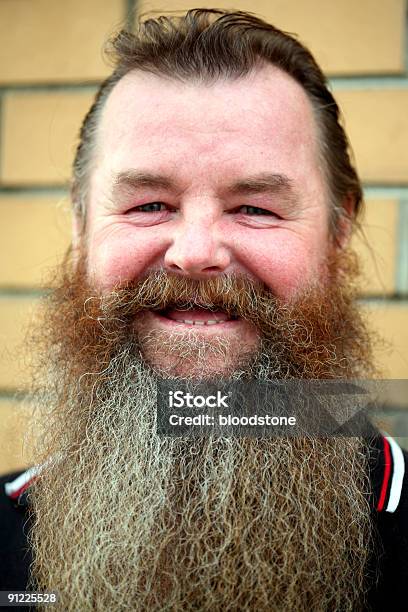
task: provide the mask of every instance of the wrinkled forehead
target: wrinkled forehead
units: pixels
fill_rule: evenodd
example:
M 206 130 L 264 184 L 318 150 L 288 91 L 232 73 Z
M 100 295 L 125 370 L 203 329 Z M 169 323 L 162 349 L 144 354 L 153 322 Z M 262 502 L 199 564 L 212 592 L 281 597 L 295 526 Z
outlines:
M 109 154 L 112 164 L 119 163 L 121 153 L 151 146 L 158 148 L 161 155 L 165 152 L 162 147 L 182 140 L 196 143 L 203 154 L 217 143 L 226 146 L 229 141 L 233 146 L 274 148 L 291 157 L 295 152 L 318 156 L 317 129 L 311 103 L 305 91 L 294 79 L 275 66 L 265 65 L 245 76 L 236 79 L 220 78 L 210 83 L 196 82 L 183 82 L 135 70 L 129 73 L 118 82 L 109 95 L 102 113 L 98 136 L 98 148 L 100 155 Z

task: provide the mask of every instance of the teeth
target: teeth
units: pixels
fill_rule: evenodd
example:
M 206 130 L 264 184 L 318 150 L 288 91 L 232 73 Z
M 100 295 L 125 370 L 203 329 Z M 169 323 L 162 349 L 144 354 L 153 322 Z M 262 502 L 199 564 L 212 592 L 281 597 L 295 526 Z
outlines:
M 219 323 L 223 321 L 213 320 L 203 321 L 183 320 L 178 320 L 175 322 L 186 324 L 203 326 L 208 325 L 214 325 Z

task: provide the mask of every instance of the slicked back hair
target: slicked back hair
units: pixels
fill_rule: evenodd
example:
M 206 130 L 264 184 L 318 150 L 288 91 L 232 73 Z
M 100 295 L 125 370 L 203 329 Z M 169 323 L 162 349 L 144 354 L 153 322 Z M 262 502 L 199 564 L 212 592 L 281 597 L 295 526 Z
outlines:
M 116 83 L 125 75 L 135 69 L 182 82 L 212 83 L 222 78 L 233 79 L 243 77 L 268 62 L 284 71 L 303 87 L 311 103 L 315 118 L 319 142 L 320 164 L 326 178 L 332 233 L 336 236 L 340 225 L 339 218 L 349 215 L 344 206 L 346 200 L 354 204 L 354 220 L 362 206 L 362 188 L 359 178 L 351 160 L 348 140 L 340 121 L 339 108 L 328 88 L 327 80 L 311 54 L 296 38 L 251 14 L 243 11 L 227 11 L 216 9 L 193 9 L 181 16 L 162 16 L 139 21 L 135 33 L 123 29 L 108 42 L 107 51 L 114 61 L 114 72 L 102 83 L 96 95 L 95 100 L 83 122 L 73 167 L 72 196 L 74 211 L 85 228 L 86 210 L 99 119 L 106 100 Z

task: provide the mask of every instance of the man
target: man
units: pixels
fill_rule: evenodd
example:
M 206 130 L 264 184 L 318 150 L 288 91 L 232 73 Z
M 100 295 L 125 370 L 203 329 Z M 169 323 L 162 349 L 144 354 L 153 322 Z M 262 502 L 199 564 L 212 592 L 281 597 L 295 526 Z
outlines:
M 57 286 L 44 305 L 43 323 L 32 339 L 39 358 L 32 388 L 38 408 L 36 427 L 41 426 L 37 467 L 17 478 L 5 477 L 3 536 L 6 553 L 1 589 L 56 590 L 59 610 L 327 610 L 404 609 L 407 547 L 405 458 L 397 443 L 374 431 L 371 437 L 167 437 L 156 434 L 156 390 L 158 380 L 241 381 L 368 378 L 375 375 L 370 336 L 354 302 L 357 274 L 355 257 L 346 247 L 361 206 L 361 185 L 349 158 L 347 138 L 339 122 L 339 111 L 322 74 L 308 50 L 291 37 L 249 14 L 195 10 L 178 19 L 161 17 L 142 23 L 136 35 L 121 31 L 112 44 L 116 60 L 114 73 L 102 86 L 82 127 L 73 178 L 74 242 L 59 275 Z

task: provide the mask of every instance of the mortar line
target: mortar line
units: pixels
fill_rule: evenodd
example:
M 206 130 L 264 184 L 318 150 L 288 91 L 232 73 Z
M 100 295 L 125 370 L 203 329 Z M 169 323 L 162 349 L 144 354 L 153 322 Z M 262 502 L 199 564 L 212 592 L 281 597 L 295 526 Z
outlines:
M 40 298 L 45 297 L 51 290 L 47 288 L 23 286 L 22 287 L 3 285 L 0 288 L 0 301 L 2 300 L 13 299 L 17 297 L 21 299 L 25 299 Z
M 385 74 L 383 75 L 368 76 L 370 75 L 335 77 L 329 78 L 329 84 L 334 93 L 338 91 L 349 90 L 362 90 L 395 89 L 408 89 L 408 77 L 404 75 L 394 76 Z
M 12 83 L 0 85 L 0 94 L 14 93 L 27 94 L 31 94 L 51 92 L 68 92 L 72 91 L 95 92 L 99 85 L 103 81 L 103 76 L 99 79 L 96 79 L 91 82 L 65 82 L 57 83 L 53 82 L 23 83 Z
M 399 214 L 398 233 L 397 252 L 396 279 L 396 287 L 399 294 L 408 294 L 408 197 L 405 199 L 401 199 L 399 205 Z

